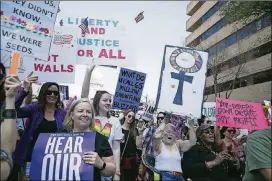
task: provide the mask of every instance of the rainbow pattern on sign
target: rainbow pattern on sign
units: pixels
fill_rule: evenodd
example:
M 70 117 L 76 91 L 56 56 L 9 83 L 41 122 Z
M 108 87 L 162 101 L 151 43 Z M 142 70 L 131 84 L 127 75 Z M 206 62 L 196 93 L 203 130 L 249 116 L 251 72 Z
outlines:
M 112 125 L 110 123 L 106 123 L 104 127 L 102 129 L 101 127 L 101 123 L 99 119 L 96 119 L 95 122 L 94 127 L 95 131 L 105 136 L 109 137 L 111 133 L 111 131 Z

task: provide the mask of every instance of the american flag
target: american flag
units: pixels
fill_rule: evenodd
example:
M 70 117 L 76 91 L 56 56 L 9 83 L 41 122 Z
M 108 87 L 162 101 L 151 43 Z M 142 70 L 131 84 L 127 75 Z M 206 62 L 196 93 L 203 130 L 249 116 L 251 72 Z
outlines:
M 71 42 L 73 38 L 73 36 L 71 35 L 58 35 L 58 34 L 54 36 L 53 44 L 60 45 L 67 44 L 71 44 Z
M 86 32 L 88 34 L 90 34 L 88 27 L 88 16 L 87 18 L 83 20 L 81 24 L 79 25 L 79 29 L 80 27 L 82 31 L 81 30 L 82 37 L 85 37 Z
M 136 23 L 138 23 L 142 20 L 144 19 L 144 14 L 143 16 L 144 11 L 142 11 L 142 12 L 138 14 L 135 18 Z

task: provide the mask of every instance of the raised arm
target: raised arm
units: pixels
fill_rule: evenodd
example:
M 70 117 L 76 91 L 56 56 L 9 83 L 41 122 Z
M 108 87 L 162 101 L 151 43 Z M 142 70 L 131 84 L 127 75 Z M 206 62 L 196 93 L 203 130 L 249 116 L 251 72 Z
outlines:
M 29 92 L 25 98 L 23 102 L 24 105 L 27 105 L 32 103 L 32 85 L 29 90 Z
M 194 126 L 194 120 L 192 119 L 188 121 L 189 127 L 189 140 L 178 140 L 177 142 L 180 149 L 180 151 L 185 152 L 187 151 L 196 144 L 197 139 L 196 136 L 196 132 Z
M 15 97 L 17 93 L 20 86 L 20 81 L 15 77 L 8 77 L 6 80 L 5 84 L 6 94 L 6 106 L 4 110 L 4 115 L 3 113 L 4 120 L 1 124 L 1 156 L 5 156 L 5 160 L 1 159 L 1 180 L 6 180 L 12 168 L 12 160 L 11 153 L 14 151 L 17 137 L 16 116 L 16 114 L 10 114 L 15 112 Z
M 93 66 L 89 66 L 87 67 L 83 83 L 81 95 L 81 98 L 87 98 L 89 97 L 90 83 L 92 73 L 95 67 L 94 64 Z
M 158 155 L 160 152 L 161 146 L 161 142 L 163 130 L 164 130 L 166 125 L 165 121 L 164 120 L 156 130 L 153 136 L 153 140 L 155 151 Z

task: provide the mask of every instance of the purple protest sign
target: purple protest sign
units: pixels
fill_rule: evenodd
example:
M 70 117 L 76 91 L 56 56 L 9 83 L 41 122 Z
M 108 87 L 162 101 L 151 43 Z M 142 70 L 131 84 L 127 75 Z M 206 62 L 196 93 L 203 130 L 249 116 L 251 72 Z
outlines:
M 95 144 L 95 140 L 96 132 L 82 132 L 74 133 L 41 133 L 35 145 L 33 152 L 31 163 L 30 173 L 29 177 L 30 181 L 39 180 L 93 180 L 93 175 L 94 169 L 92 165 L 85 164 L 82 159 L 85 152 L 94 151 Z

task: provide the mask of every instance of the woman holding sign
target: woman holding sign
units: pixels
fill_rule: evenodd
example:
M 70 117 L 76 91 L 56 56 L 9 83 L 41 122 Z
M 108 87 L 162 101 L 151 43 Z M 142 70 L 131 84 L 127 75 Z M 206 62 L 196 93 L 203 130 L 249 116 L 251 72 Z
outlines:
M 99 133 L 96 133 L 94 151 L 86 152 L 83 158 L 84 162 L 94 166 L 94 176 L 93 180 L 97 181 L 101 181 L 101 175 L 108 177 L 114 175 L 116 170 L 115 163 L 113 157 L 113 153 L 111 148 L 106 137 Z M 88 99 L 80 99 L 73 102 L 63 124 L 65 131 L 72 132 L 90 132 L 94 130 L 94 124 L 95 126 L 94 117 L 94 110 L 92 105 Z
M 113 180 L 120 180 L 120 141 L 121 141 L 123 137 L 121 125 L 119 119 L 111 116 L 110 113 L 112 100 L 112 96 L 106 91 L 97 91 L 95 95 L 93 100 L 93 104 L 95 111 L 95 123 L 94 127 L 95 131 L 96 131 L 107 137 L 110 145 L 112 147 L 114 158 L 116 165 L 116 173 L 114 176 Z M 91 78 L 91 75 L 95 67 L 96 66 L 91 66 L 87 68 L 83 83 L 82 91 L 81 96 L 83 98 L 87 98 L 89 95 L 89 86 Z M 106 180 L 110 180 L 113 178 L 106 178 L 104 177 L 101 179 Z
M 21 89 L 18 94 L 20 97 L 19 101 L 16 102 L 16 107 L 18 118 L 29 118 L 29 123 L 16 148 L 15 153 L 15 163 L 21 166 L 27 165 L 25 168 L 23 175 L 28 176 L 29 169 L 33 150 L 35 144 L 38 138 L 40 133 L 55 133 L 58 129 L 62 129 L 62 124 L 66 114 L 66 112 L 64 109 L 57 107 L 60 102 L 59 84 L 51 82 L 47 82 L 43 84 L 39 93 L 38 99 L 38 103 L 31 104 L 20 107 L 25 97 L 28 95 L 31 84 L 37 81 L 37 77 L 33 76 L 31 72 L 24 82 L 24 89 Z

